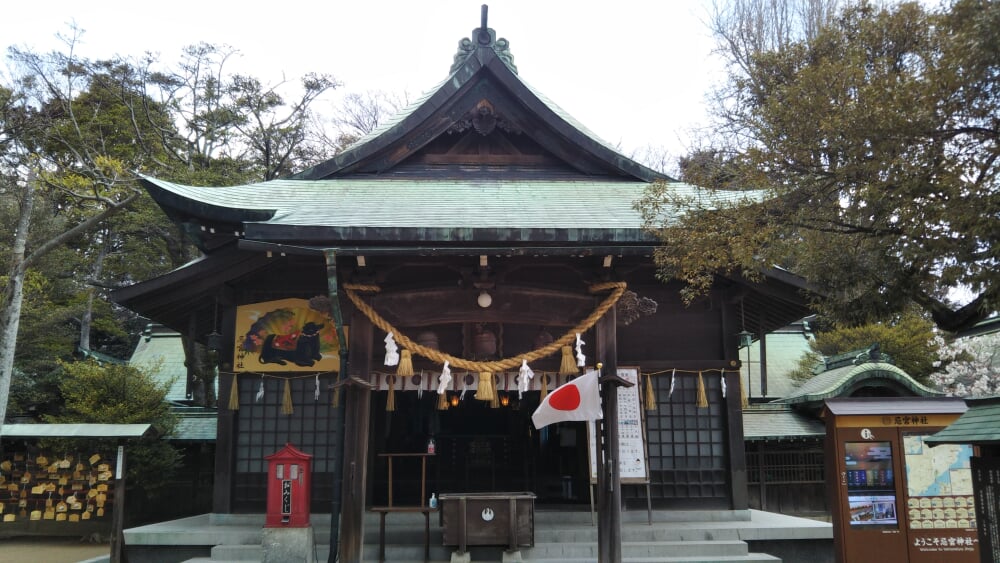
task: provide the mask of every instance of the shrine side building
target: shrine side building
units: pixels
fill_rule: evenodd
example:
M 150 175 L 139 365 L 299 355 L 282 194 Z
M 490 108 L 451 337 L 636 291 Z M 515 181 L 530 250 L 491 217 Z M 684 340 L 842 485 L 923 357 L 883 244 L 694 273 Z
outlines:
M 335 157 L 291 177 L 250 185 L 196 188 L 145 176 L 142 183 L 163 210 L 192 236 L 204 256 L 180 269 L 115 292 L 116 302 L 202 343 L 221 341 L 213 513 L 264 512 L 266 457 L 289 443 L 312 456 L 312 511 L 326 512 L 342 501 L 346 514 L 386 502 L 388 474 L 381 454 L 424 451 L 433 438 L 436 456 L 428 464 L 427 494 L 472 491 L 531 491 L 541 504 L 563 506 L 588 503 L 589 474 L 588 433 L 583 423 L 564 423 L 536 431 L 529 418 L 544 394 L 599 362 L 606 372 L 625 368 L 638 375 L 644 447 L 640 478 L 622 485 L 624 503 L 644 508 L 648 497 L 654 508 L 748 508 L 738 353 L 740 331 L 767 333 L 807 314 L 801 280 L 780 270 L 768 271 L 760 283 L 720 274 L 706 297 L 685 306 L 679 281 L 660 281 L 652 257 L 658 241 L 643 229 L 635 203 L 653 182 L 663 182 L 673 192 L 708 198 L 704 193 L 637 163 L 599 139 L 520 77 L 507 41 L 484 27 L 462 40 L 446 78 L 408 108 Z M 420 503 L 419 468 L 396 466 L 396 503 Z M 525 362 L 535 376 L 519 390 L 519 375 Z M 584 366 L 566 370 L 565 353 L 576 366 L 578 337 Z M 395 344 L 401 365 L 385 365 Z M 442 384 L 446 361 L 452 378 Z

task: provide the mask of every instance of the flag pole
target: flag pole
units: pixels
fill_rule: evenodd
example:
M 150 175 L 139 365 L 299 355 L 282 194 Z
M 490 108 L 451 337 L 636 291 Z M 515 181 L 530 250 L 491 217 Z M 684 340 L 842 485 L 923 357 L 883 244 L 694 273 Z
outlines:
M 599 380 L 605 393 L 603 420 L 605 453 L 605 501 L 602 506 L 606 513 L 603 520 L 607 527 L 608 545 L 606 551 L 598 550 L 608 558 L 600 563 L 621 563 L 622 559 L 620 463 L 618 458 L 619 446 L 618 387 L 632 387 L 632 383 L 618 376 L 616 368 L 613 373 L 601 376 Z M 599 371 L 604 367 L 599 365 Z

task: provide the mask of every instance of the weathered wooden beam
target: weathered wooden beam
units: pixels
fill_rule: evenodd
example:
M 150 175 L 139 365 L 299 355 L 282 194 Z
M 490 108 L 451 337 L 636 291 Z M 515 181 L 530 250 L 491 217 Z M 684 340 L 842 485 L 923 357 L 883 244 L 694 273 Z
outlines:
M 339 560 L 346 561 L 357 561 L 345 557 L 346 553 L 338 558 L 340 551 L 340 532 L 343 525 L 341 521 L 344 466 L 344 429 L 346 417 L 346 408 L 340 408 L 334 419 L 332 433 L 339 442 L 340 455 L 333 465 L 333 479 L 331 511 L 330 549 L 328 563 L 334 563 Z M 347 376 L 349 368 L 348 342 L 344 328 L 338 293 L 337 254 L 335 250 L 328 249 L 324 251 L 326 265 L 328 288 L 328 294 L 331 305 L 331 316 L 335 325 L 340 351 L 339 379 L 343 380 Z
M 344 472 L 342 491 L 341 531 L 340 536 L 340 562 L 353 563 L 361 560 L 364 533 L 364 522 L 370 418 L 370 386 L 345 384 L 339 387 L 342 394 L 344 415 L 344 452 L 343 456 Z M 341 379 L 340 383 L 357 380 L 368 382 L 372 368 L 373 328 L 367 317 L 355 310 L 352 316 L 350 342 L 350 379 Z

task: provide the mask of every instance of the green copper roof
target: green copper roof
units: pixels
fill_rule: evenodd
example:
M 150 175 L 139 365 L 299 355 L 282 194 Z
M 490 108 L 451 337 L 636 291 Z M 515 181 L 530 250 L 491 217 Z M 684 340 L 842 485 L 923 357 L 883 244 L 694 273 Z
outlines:
M 881 386 L 885 382 L 891 382 L 912 391 L 915 395 L 927 397 L 942 396 L 942 393 L 926 387 L 911 378 L 906 372 L 891 364 L 882 362 L 871 362 L 858 365 L 850 365 L 826 371 L 806 381 L 795 393 L 775 402 L 791 404 L 819 402 L 825 399 L 844 396 L 863 383 L 869 386 Z
M 213 228 L 213 221 L 242 221 L 247 239 L 309 242 L 418 240 L 424 243 L 534 241 L 539 242 L 655 244 L 655 240 L 641 229 L 641 216 L 632 206 L 648 185 L 643 182 L 600 180 L 562 180 L 556 181 L 481 179 L 459 180 L 409 180 L 386 178 L 351 178 L 320 180 L 278 180 L 257 184 L 222 187 L 184 186 L 152 178 L 142 179 L 152 195 L 163 206 L 177 210 Z M 686 184 L 674 183 L 670 188 L 678 193 L 713 201 L 744 199 L 745 192 L 725 192 L 713 194 Z M 673 215 L 678 216 L 684 211 L 678 208 Z
M 960 444 L 991 445 L 1000 444 L 1000 396 L 980 399 L 967 399 L 968 410 L 946 428 L 925 440 L 932 445 L 941 444 Z
M 129 361 L 130 365 L 151 370 L 152 378 L 159 384 L 167 388 L 165 400 L 170 401 L 184 401 L 188 399 L 187 392 L 187 369 L 185 365 L 185 355 L 181 335 L 161 327 L 157 327 L 141 337 Z
M 789 440 L 824 437 L 826 428 L 822 422 L 791 410 L 790 406 L 782 405 L 765 404 L 752 406 L 743 410 L 744 440 L 749 441 L 776 440 Z

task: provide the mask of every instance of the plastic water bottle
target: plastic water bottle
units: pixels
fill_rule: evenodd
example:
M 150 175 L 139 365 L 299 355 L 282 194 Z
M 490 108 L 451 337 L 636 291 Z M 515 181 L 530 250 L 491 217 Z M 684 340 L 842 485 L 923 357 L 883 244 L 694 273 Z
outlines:
M 435 451 L 436 447 L 435 442 L 433 438 L 430 438 L 427 444 L 427 453 L 430 454 L 435 454 Z
M 432 508 L 437 508 L 438 502 L 438 500 L 435 493 L 432 493 L 432 494 L 429 500 L 429 507 Z

